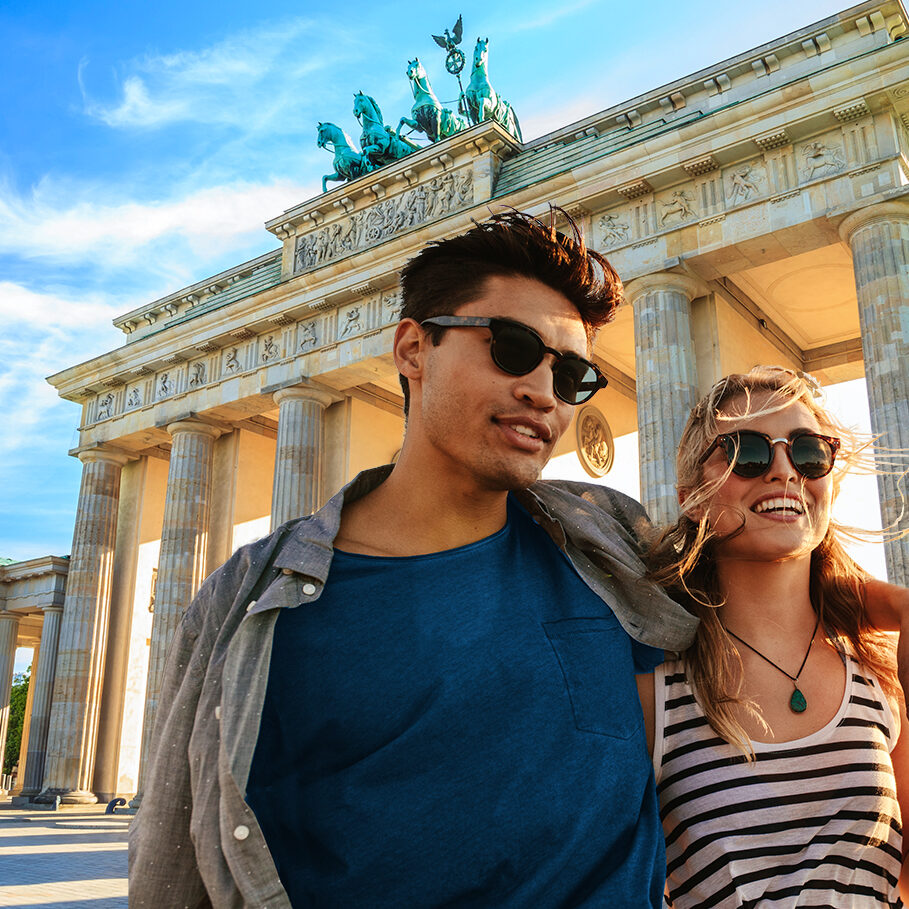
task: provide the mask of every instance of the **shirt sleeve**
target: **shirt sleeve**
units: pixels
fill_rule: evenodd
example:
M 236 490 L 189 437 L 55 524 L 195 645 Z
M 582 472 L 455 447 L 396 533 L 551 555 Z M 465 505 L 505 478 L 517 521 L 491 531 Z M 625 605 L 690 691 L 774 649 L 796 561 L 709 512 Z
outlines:
M 175 909 L 179 906 L 197 909 L 211 905 L 196 863 L 190 832 L 192 804 L 188 747 L 204 675 L 196 669 L 203 658 L 200 628 L 211 588 L 205 584 L 185 614 L 168 651 L 159 697 L 154 730 L 141 789 L 141 804 L 129 830 L 129 908 Z
M 631 638 L 632 648 L 632 656 L 635 673 L 640 674 L 652 673 L 656 667 L 663 663 L 665 658 L 664 651 L 641 643 Z

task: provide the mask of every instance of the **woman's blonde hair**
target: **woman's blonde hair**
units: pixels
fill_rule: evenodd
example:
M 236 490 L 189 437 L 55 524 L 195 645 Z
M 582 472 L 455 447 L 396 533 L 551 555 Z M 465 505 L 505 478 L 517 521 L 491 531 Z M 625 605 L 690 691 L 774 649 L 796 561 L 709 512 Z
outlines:
M 717 436 L 730 428 L 731 422 L 781 411 L 800 402 L 814 415 L 823 433 L 838 437 L 842 441 L 833 477 L 835 497 L 845 470 L 858 466 L 874 473 L 869 439 L 862 439 L 837 421 L 823 405 L 821 388 L 812 376 L 779 367 L 756 367 L 746 374 L 731 374 L 717 383 L 692 411 L 681 438 L 677 460 L 678 487 L 683 503 L 678 521 L 659 536 L 651 549 L 652 576 L 701 620 L 694 644 L 685 653 L 686 671 L 702 709 L 716 733 L 751 757 L 754 749 L 736 713 L 743 709 L 763 723 L 756 706 L 741 696 L 742 666 L 740 655 L 720 622 L 717 607 L 722 605 L 712 548 L 717 540 L 734 538 L 744 525 L 721 538 L 709 527 L 707 505 L 731 473 L 732 465 L 717 479 L 705 481 L 702 457 Z M 898 691 L 892 640 L 869 627 L 865 612 L 864 583 L 870 576 L 847 554 L 841 538 L 859 533 L 831 522 L 810 558 L 810 600 L 829 636 L 841 639 L 861 663 L 877 675 L 887 691 Z

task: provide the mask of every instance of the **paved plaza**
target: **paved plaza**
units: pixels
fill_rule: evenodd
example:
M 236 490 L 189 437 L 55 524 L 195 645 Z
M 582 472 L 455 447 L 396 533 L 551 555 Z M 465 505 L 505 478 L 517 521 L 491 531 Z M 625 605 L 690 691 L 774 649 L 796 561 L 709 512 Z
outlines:
M 127 905 L 127 832 L 131 815 L 105 816 L 103 806 L 53 811 L 31 811 L 12 808 L 9 803 L 0 801 L 0 907 L 47 907 L 51 909 L 124 909 Z

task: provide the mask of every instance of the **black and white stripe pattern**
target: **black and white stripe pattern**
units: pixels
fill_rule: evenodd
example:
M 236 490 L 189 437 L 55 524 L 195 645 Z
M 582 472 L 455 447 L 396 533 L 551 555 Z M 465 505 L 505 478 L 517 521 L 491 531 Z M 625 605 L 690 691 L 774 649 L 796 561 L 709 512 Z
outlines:
M 848 656 L 846 690 L 839 712 L 824 728 L 802 739 L 780 744 L 754 743 L 756 761 L 750 765 L 742 753 L 715 735 L 695 699 L 680 661 L 666 663 L 656 671 L 656 728 L 654 763 L 667 846 L 669 896 L 674 909 L 693 907 L 881 907 L 900 906 L 897 885 L 901 864 L 901 825 L 890 753 L 895 743 L 893 714 L 876 678 Z

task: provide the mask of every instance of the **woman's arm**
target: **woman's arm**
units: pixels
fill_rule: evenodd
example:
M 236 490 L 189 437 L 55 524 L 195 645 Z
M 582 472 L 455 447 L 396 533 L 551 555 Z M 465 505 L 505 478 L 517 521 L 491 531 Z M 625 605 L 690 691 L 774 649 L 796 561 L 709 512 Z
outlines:
M 635 676 L 644 719 L 648 753 L 652 758 L 654 746 L 655 726 L 655 682 L 653 673 L 644 673 Z
M 865 583 L 865 602 L 868 621 L 875 628 L 882 631 L 899 632 L 897 652 L 897 667 L 899 679 L 904 692 L 909 691 L 909 588 L 871 579 Z

